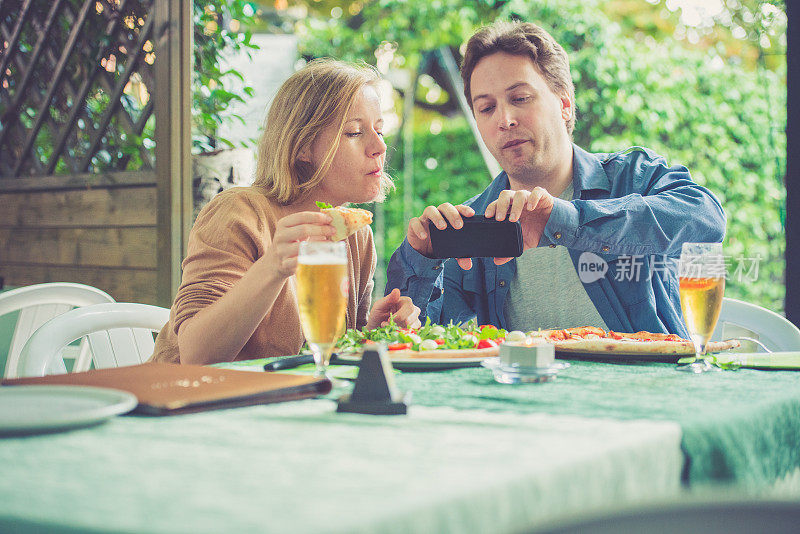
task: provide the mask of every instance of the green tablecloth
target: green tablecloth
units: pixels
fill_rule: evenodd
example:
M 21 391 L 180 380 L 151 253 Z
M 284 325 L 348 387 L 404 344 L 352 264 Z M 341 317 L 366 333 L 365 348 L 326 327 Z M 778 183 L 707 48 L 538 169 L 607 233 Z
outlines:
M 673 363 L 647 362 L 612 363 L 574 360 L 554 381 L 542 384 L 505 385 L 495 382 L 490 371 L 482 367 L 433 372 L 405 372 L 395 378 L 401 390 L 412 391 L 412 403 L 425 406 L 446 406 L 455 408 L 611 418 L 623 420 L 638 419 L 678 422 L 683 432 L 682 447 L 687 459 L 682 479 L 686 484 L 733 483 L 755 489 L 762 487 L 800 467 L 800 371 L 763 371 L 747 369 L 708 372 L 700 375 L 677 372 Z M 230 367 L 253 365 L 258 366 L 275 358 L 247 362 L 234 362 Z
M 331 400 L 304 401 L 164 418 L 121 417 L 99 426 L 69 433 L 0 439 L 0 531 L 111 530 L 122 532 L 323 532 L 514 532 L 560 516 L 677 494 L 685 457 L 683 480 L 696 486 L 708 482 L 729 482 L 754 490 L 800 467 L 800 373 L 744 370 L 691 375 L 675 372 L 673 364 L 611 364 L 576 361 L 552 383 L 514 386 L 497 384 L 488 369 L 476 368 L 426 373 L 404 372 L 395 378 L 401 390 L 413 392 L 409 416 L 379 417 L 335 413 Z
M 320 399 L 161 418 L 120 417 L 97 427 L 57 434 L 0 439 L 0 532 L 66 532 L 83 531 L 201 533 L 245 532 L 358 533 L 458 533 L 519 532 L 543 521 L 634 502 L 673 498 L 680 492 L 680 429 L 674 423 L 611 420 L 537 414 L 518 414 L 412 406 L 407 416 L 382 417 L 335 413 L 335 403 Z
M 511 386 L 496 383 L 488 369 L 474 368 L 434 373 L 404 373 L 396 379 L 400 388 L 413 392 L 413 402 L 420 405 L 533 413 L 562 414 L 623 419 L 667 420 L 677 422 L 683 430 L 682 447 L 688 459 L 683 481 L 691 483 L 730 482 L 756 487 L 768 483 L 800 466 L 800 372 L 746 370 L 709 372 L 699 375 L 677 372 L 674 364 L 645 362 L 620 364 L 583 361 L 572 361 L 572 366 L 559 374 L 557 380 L 549 383 Z

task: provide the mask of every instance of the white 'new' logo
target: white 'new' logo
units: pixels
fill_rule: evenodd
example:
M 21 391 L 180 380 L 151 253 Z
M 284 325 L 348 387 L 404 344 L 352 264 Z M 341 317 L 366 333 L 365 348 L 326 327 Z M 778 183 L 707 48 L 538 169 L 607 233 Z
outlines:
M 580 256 L 578 262 L 578 272 L 579 278 L 583 283 L 588 284 L 596 281 L 604 277 L 608 270 L 608 264 L 602 257 L 590 252 L 583 252 Z

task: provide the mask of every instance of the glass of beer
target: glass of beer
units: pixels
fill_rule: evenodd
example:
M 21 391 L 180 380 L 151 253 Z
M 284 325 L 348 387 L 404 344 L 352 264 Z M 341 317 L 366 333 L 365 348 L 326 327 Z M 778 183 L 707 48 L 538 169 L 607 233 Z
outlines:
M 325 376 L 336 339 L 344 331 L 349 288 L 346 246 L 344 242 L 314 241 L 300 242 L 296 275 L 297 285 L 297 294 L 301 325 L 307 342 L 314 355 L 317 376 Z
M 725 264 L 721 243 L 683 243 L 679 266 L 679 283 L 680 301 L 685 323 L 695 348 L 695 361 L 677 368 L 682 371 L 697 373 L 705 372 L 714 368 L 705 360 L 706 346 L 712 335 L 719 317 L 723 299 L 725 284 Z

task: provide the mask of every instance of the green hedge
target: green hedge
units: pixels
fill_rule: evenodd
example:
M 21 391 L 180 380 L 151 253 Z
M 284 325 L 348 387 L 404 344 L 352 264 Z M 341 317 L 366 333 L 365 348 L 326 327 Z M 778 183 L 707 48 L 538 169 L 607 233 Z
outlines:
M 784 286 L 785 127 L 786 123 L 785 63 L 776 71 L 747 69 L 733 58 L 725 58 L 715 47 L 690 49 L 671 39 L 656 40 L 643 34 L 627 35 L 604 15 L 595 1 L 568 6 L 544 0 L 509 1 L 490 18 L 479 12 L 482 22 L 514 16 L 546 26 L 570 54 L 578 109 L 575 143 L 594 152 L 616 151 L 634 145 L 646 146 L 665 156 L 670 163 L 687 165 L 696 181 L 716 193 L 729 217 L 724 249 L 731 260 L 730 273 L 736 275 L 735 267 L 752 268 L 749 258 L 759 259 L 757 276 L 731 276 L 725 295 L 753 302 L 779 312 L 783 310 Z M 418 215 L 425 205 L 447 201 L 459 203 L 480 192 L 491 180 L 464 119 L 446 121 L 442 132 L 433 136 L 425 119 L 415 124 L 413 214 Z M 389 139 L 391 150 L 390 169 L 399 188 L 381 207 L 384 213 L 384 237 L 380 252 L 385 261 L 403 238 L 408 224 L 403 215 L 403 190 L 402 147 L 399 139 Z M 352 44 L 347 28 L 339 27 L 337 44 L 328 41 L 323 53 L 352 59 L 365 44 Z M 445 43 L 457 48 L 465 27 L 426 36 L 431 48 Z M 409 9 L 397 2 L 384 0 L 378 3 L 388 11 L 383 23 L 387 35 L 393 35 L 390 8 Z M 330 26 L 306 39 L 307 53 L 333 32 Z M 398 53 L 411 57 L 418 42 L 398 40 Z M 431 170 L 425 165 L 428 158 L 435 158 L 437 166 Z M 351 29 L 354 40 L 360 28 Z M 366 53 L 362 59 L 375 63 Z
M 785 95 L 780 78 L 770 71 L 746 72 L 726 66 L 711 72 L 704 69 L 703 57 L 687 55 L 650 65 L 642 58 L 577 60 L 576 67 L 591 68 L 591 78 L 576 68 L 579 117 L 575 134 L 576 143 L 594 152 L 615 151 L 633 145 L 648 146 L 672 162 L 686 165 L 698 183 L 707 187 L 719 197 L 729 219 L 724 248 L 731 261 L 727 295 L 756 303 L 776 311 L 783 310 L 784 286 L 784 221 L 785 189 L 782 181 L 785 167 Z M 426 205 L 462 201 L 482 191 L 490 178 L 465 119 L 446 122 L 442 132 L 434 136 L 424 124 L 415 129 L 413 213 L 418 215 Z M 407 223 L 403 216 L 403 169 L 389 166 L 398 188 L 383 206 L 385 216 L 384 259 L 388 258 L 404 237 Z M 395 163 L 400 166 L 401 143 L 391 138 Z M 616 73 L 625 69 L 632 80 L 624 80 Z M 437 161 L 434 170 L 425 166 L 429 157 Z M 652 59 L 666 54 L 657 50 L 649 50 Z M 759 258 L 757 273 L 753 271 L 755 258 Z

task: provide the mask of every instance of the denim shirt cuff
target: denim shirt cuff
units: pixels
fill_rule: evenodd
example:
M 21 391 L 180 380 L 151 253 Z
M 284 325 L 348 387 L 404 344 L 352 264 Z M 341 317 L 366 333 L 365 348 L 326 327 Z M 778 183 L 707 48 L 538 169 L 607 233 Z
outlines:
M 553 208 L 551 214 L 540 239 L 539 246 L 558 245 L 569 247 L 573 245 L 577 239 L 577 232 L 579 225 L 579 212 L 572 202 L 564 200 L 559 198 L 555 198 Z

